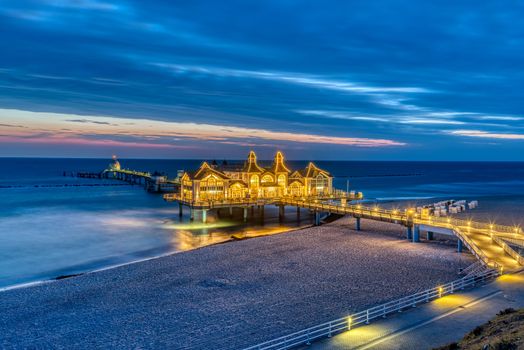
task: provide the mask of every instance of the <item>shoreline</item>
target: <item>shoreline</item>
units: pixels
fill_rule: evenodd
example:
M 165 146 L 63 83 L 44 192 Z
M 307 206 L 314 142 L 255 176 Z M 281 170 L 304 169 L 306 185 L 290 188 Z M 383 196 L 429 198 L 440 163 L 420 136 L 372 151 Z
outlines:
M 3 292 L 0 301 L 0 326 L 4 325 L 6 342 L 18 341 L 20 346 L 54 344 L 74 349 L 83 347 L 200 348 L 240 348 L 340 317 L 357 311 L 456 279 L 458 271 L 475 261 L 471 254 L 457 254 L 450 245 L 443 242 L 415 244 L 404 240 L 402 226 L 363 220 L 363 231 L 353 231 L 354 221 L 347 216 L 327 224 L 250 239 L 239 240 L 234 244 L 216 244 L 188 251 L 105 269 L 62 280 L 58 283 L 41 283 L 30 288 L 11 289 Z M 23 310 L 14 306 L 25 304 Z M 109 321 L 111 332 L 106 330 Z
M 182 253 L 193 251 L 207 247 L 246 240 L 288 233 L 314 227 L 313 223 L 301 226 L 291 228 L 277 232 L 257 235 L 253 236 L 235 238 L 239 233 L 231 234 L 229 239 L 204 245 L 187 250 L 181 251 L 175 251 L 131 261 L 99 268 L 82 272 L 65 275 L 61 275 L 47 279 L 38 280 L 0 287 L 0 294 L 7 291 L 33 287 L 46 284 L 53 283 L 72 278 L 96 273 L 121 267 L 131 265 L 162 258 Z

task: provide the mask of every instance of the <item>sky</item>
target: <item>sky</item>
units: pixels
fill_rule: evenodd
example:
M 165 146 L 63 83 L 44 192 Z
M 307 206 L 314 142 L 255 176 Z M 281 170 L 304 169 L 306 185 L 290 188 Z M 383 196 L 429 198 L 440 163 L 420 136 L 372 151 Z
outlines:
M 204 0 L 200 1 L 62 0 L 0 0 L 0 157 L 109 157 L 113 154 L 126 158 L 244 158 L 251 148 L 267 160 L 279 148 L 291 159 L 370 160 L 511 160 L 524 161 L 524 3 L 516 1 L 370 1 Z

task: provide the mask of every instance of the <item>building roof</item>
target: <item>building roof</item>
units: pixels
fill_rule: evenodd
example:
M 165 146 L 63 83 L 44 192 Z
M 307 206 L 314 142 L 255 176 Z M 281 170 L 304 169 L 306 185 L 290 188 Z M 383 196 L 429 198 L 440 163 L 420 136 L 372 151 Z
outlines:
M 244 165 L 242 172 L 251 173 L 261 173 L 265 171 L 264 169 L 257 164 L 257 159 L 256 155 L 254 151 L 250 151 L 247 162 Z
M 227 175 L 220 171 L 210 166 L 207 162 L 203 162 L 201 166 L 197 171 L 188 173 L 190 179 L 195 180 L 201 180 L 211 174 L 215 175 L 220 178 L 226 180 L 230 178 Z
M 273 173 L 290 173 L 290 170 L 285 166 L 284 161 L 284 157 L 282 153 L 283 152 L 278 151 L 275 156 L 273 164 L 271 168 L 270 168 Z
M 323 175 L 327 177 L 331 177 L 330 173 L 317 167 L 314 163 L 310 162 L 306 167 L 305 169 L 299 170 L 300 174 L 304 177 L 310 178 L 315 177 L 319 175 Z

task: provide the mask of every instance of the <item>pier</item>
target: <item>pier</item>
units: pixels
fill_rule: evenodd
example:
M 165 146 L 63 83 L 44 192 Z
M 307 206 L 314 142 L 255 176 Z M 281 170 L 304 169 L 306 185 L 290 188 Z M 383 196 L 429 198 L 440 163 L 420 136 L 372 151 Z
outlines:
M 78 173 L 77 176 L 87 178 L 96 178 L 115 179 L 126 182 L 130 184 L 143 186 L 146 191 L 155 193 L 166 192 L 177 192 L 180 187 L 180 183 L 179 178 L 170 179 L 165 175 L 157 173 L 152 174 L 148 172 L 127 169 L 123 169 L 115 156 L 113 156 L 113 162 L 108 166 L 109 167 L 98 174 L 88 173 Z
M 404 226 L 406 239 L 414 243 L 433 240 L 435 234 L 451 236 L 457 238 L 457 251 L 462 252 L 466 247 L 478 260 L 480 265 L 486 269 L 494 269 L 501 273 L 515 270 L 524 264 L 524 258 L 507 242 L 522 240 L 523 233 L 521 228 L 484 223 L 439 216 L 418 211 L 414 208 L 403 210 L 386 210 L 377 206 L 369 207 L 358 204 L 358 200 L 363 198 L 362 193 L 354 191 L 343 191 L 332 187 L 333 176 L 309 162 L 305 169 L 292 171 L 284 164 L 284 157 L 281 152 L 277 152 L 272 166 L 267 168 L 259 166 L 254 152 L 250 152 L 247 160 L 242 167 L 234 169 L 229 168 L 225 169 L 204 162 L 200 168 L 193 172 L 180 171 L 176 178 L 170 180 L 164 175 L 125 169 L 121 169 L 120 164 L 116 159 L 101 175 L 106 178 L 113 178 L 133 184 L 143 185 L 145 189 L 151 192 L 169 192 L 163 195 L 164 200 L 178 203 L 178 213 L 181 218 L 185 206 L 189 209 L 191 221 L 200 218 L 203 223 L 207 222 L 210 210 L 216 212 L 226 210 L 231 216 L 235 209 L 241 209 L 244 222 L 258 213 L 259 219 L 264 220 L 265 207 L 269 205 L 278 207 L 280 220 L 284 217 L 286 207 L 294 207 L 299 218 L 301 209 L 307 209 L 314 217 L 314 225 L 320 225 L 322 216 L 331 214 L 348 215 L 355 219 L 355 230 L 362 231 L 362 219 L 393 223 Z
M 155 193 L 164 192 L 174 192 L 178 190 L 180 182 L 175 179 L 168 179 L 167 176 L 158 174 L 153 174 L 146 172 L 124 169 L 108 169 L 103 171 L 102 178 L 110 179 L 111 178 L 127 182 L 131 184 L 143 186 L 146 191 Z

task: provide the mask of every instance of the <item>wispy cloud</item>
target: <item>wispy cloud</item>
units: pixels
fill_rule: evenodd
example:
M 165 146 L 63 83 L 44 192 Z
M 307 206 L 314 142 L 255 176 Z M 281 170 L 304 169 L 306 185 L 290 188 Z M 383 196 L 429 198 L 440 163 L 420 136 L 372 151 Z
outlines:
M 491 132 L 487 131 L 475 130 L 453 130 L 448 132 L 449 134 L 459 136 L 471 137 L 482 138 L 498 139 L 515 140 L 524 140 L 524 134 L 504 133 Z
M 482 120 L 506 121 L 517 121 L 524 120 L 524 118 L 523 117 L 511 116 L 496 116 L 482 115 L 475 118 Z
M 319 116 L 325 118 L 347 120 L 363 121 L 385 123 L 409 124 L 416 125 L 460 125 L 466 124 L 465 122 L 451 119 L 437 118 L 430 118 L 423 115 L 360 115 L 356 113 L 350 113 L 335 111 L 311 110 L 297 110 L 295 111 L 301 114 L 315 116 Z
M 46 0 L 45 2 L 49 5 L 57 7 L 77 9 L 93 10 L 110 11 L 118 10 L 121 7 L 114 2 L 93 0 Z
M 409 99 L 402 95 L 409 94 L 417 94 L 435 92 L 422 87 L 390 86 L 375 86 L 357 82 L 322 76 L 291 72 L 262 71 L 244 70 L 217 67 L 174 64 L 153 62 L 151 65 L 167 69 L 174 74 L 178 75 L 191 74 L 210 75 L 222 77 L 233 77 L 259 79 L 275 81 L 298 85 L 305 87 L 356 94 L 370 97 L 373 102 L 385 106 L 396 109 L 415 111 L 425 110 L 423 108 L 415 105 L 404 103 Z
M 32 128 L 28 130 L 24 130 L 12 136 L 23 137 L 38 132 L 45 132 L 57 135 L 57 137 L 76 137 L 83 138 L 87 135 L 96 135 L 110 139 L 128 137 L 133 139 L 154 140 L 161 142 L 172 141 L 176 138 L 197 140 L 211 142 L 237 141 L 248 142 L 264 142 L 271 141 L 281 143 L 299 143 L 328 144 L 344 146 L 365 147 L 381 147 L 402 146 L 406 143 L 388 139 L 360 137 L 347 137 L 301 133 L 265 129 L 213 124 L 197 123 L 169 122 L 145 119 L 135 119 L 132 125 L 126 124 L 127 119 L 121 118 L 90 116 L 83 118 L 71 118 L 71 115 L 55 113 L 43 113 L 0 109 L 0 119 L 8 121 L 16 120 L 19 124 Z M 80 122 L 82 127 L 77 126 Z

